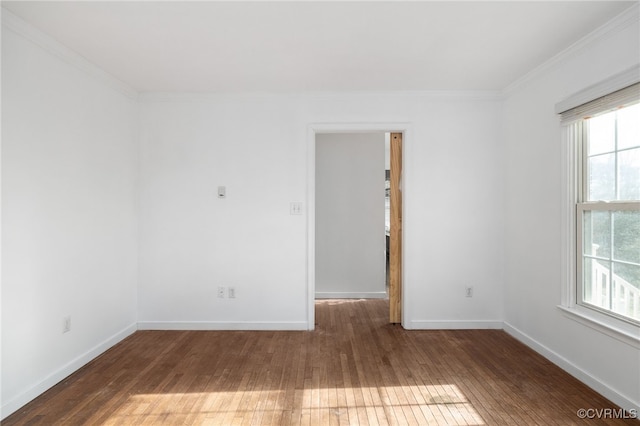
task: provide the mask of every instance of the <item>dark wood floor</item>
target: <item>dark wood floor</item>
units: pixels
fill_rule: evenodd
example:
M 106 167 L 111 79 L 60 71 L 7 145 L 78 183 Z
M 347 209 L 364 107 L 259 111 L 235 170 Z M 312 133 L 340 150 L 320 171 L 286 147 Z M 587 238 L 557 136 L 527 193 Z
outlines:
M 581 420 L 576 414 L 579 409 L 617 408 L 611 403 L 502 331 L 494 330 L 453 331 L 407 331 L 396 325 L 387 324 L 388 302 L 383 300 L 350 301 L 344 300 L 325 300 L 316 303 L 317 326 L 314 332 L 182 331 L 140 331 L 131 336 L 5 420 L 2 425 L 108 425 L 115 424 L 134 425 L 355 424 L 393 424 L 500 425 L 639 424 L 630 420 Z

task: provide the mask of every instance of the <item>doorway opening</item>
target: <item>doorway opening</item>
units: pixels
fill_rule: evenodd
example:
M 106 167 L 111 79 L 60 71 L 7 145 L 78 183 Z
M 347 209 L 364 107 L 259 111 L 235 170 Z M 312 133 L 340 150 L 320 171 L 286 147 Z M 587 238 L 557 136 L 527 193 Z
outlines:
M 387 129 L 315 126 L 310 128 L 309 197 L 308 203 L 309 235 L 308 277 L 309 281 L 309 329 L 315 324 L 315 299 L 389 298 L 389 319 L 391 323 L 402 323 L 403 294 L 401 268 L 402 263 L 401 192 L 403 130 L 391 133 Z

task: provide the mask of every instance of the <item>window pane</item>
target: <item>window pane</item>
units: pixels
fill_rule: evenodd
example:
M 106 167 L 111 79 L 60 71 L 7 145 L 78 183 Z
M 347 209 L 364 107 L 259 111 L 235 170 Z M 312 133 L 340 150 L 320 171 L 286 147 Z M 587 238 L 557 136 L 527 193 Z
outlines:
M 640 200 L 640 148 L 626 150 L 618 153 L 619 193 L 619 200 Z
M 619 211 L 613 212 L 614 230 L 614 259 L 629 262 L 640 263 L 640 211 Z
M 615 150 L 615 136 L 616 114 L 615 112 L 611 112 L 589 119 L 589 137 L 588 156 L 607 152 L 611 152 Z
M 588 201 L 595 201 L 602 200 L 606 201 L 615 200 L 615 154 L 606 154 L 588 158 L 589 178 L 589 186 Z
M 620 110 L 619 109 L 617 118 L 618 122 L 618 149 L 622 149 L 636 146 L 640 146 L 640 103 Z
M 613 267 L 614 269 L 612 277 L 612 310 L 617 313 L 635 319 L 640 319 L 640 267 L 631 265 L 614 263 Z
M 610 257 L 611 234 L 610 215 L 608 211 L 585 211 L 583 217 L 583 253 L 586 255 L 601 257 L 609 259 Z
M 614 262 L 614 279 L 618 279 L 622 280 L 631 285 L 635 289 L 640 290 L 640 266 L 631 265 Z
M 611 284 L 609 262 L 592 259 L 588 258 L 584 258 L 584 273 L 583 301 L 605 309 L 609 309 L 610 301 L 610 290 Z

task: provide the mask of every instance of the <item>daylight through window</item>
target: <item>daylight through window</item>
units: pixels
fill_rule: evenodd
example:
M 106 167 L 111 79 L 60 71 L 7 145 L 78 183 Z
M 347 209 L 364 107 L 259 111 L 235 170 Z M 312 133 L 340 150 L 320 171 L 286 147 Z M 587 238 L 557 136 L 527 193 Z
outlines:
M 578 179 L 578 197 L 576 208 L 577 240 L 577 303 L 629 321 L 640 323 L 640 104 L 636 100 L 621 107 L 605 110 L 576 122 L 574 131 L 581 161 Z

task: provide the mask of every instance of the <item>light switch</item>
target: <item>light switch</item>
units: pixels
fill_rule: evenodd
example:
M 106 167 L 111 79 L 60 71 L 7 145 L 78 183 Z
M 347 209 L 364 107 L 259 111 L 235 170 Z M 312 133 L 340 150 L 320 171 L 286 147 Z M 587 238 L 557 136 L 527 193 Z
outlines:
M 218 198 L 226 198 L 226 187 L 224 186 L 218 186 L 217 195 L 218 193 Z

